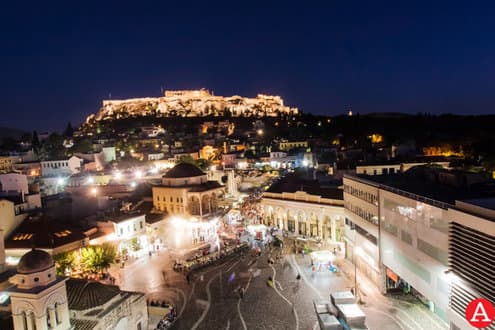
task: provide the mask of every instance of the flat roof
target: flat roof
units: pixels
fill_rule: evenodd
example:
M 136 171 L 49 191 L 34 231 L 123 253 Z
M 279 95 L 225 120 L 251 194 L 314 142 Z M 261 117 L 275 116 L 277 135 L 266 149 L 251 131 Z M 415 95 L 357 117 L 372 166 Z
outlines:
M 482 182 L 460 187 L 437 182 L 431 179 L 431 172 L 428 172 L 428 167 L 420 166 L 412 169 L 404 173 L 385 175 L 367 175 L 345 176 L 351 179 L 356 178 L 359 182 L 361 178 L 363 183 L 374 183 L 378 184 L 379 188 L 386 190 L 431 204 L 435 204 L 435 201 L 447 204 L 450 206 L 455 206 L 455 200 L 481 200 L 495 198 L 495 181 Z
M 494 197 L 480 198 L 471 199 L 463 200 L 461 201 L 463 202 L 485 208 L 486 209 L 494 210 L 495 212 L 495 195 Z

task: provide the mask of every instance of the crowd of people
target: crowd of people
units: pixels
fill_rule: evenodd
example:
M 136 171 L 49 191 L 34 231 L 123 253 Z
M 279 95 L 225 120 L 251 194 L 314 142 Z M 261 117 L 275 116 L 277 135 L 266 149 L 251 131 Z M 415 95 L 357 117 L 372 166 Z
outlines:
M 158 323 L 155 329 L 156 330 L 162 330 L 169 329 L 177 318 L 177 315 L 176 310 L 174 306 L 164 301 L 152 300 L 147 302 L 149 303 L 148 304 L 153 307 L 157 307 L 161 308 L 168 309 L 168 311 Z
M 238 244 L 225 246 L 225 247 L 221 249 L 219 253 L 216 252 L 205 255 L 199 256 L 192 260 L 186 261 L 175 261 L 173 268 L 175 271 L 189 273 L 189 272 L 215 263 L 222 259 L 222 258 L 247 251 L 249 247 L 247 243 L 240 243 Z

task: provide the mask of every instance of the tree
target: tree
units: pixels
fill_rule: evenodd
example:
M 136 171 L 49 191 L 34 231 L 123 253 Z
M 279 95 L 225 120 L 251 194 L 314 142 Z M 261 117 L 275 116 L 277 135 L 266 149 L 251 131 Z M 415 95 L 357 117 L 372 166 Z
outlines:
M 206 171 L 208 170 L 211 165 L 211 161 L 207 160 L 208 159 L 198 158 L 200 159 L 196 160 L 195 165 L 201 169 L 201 170 Z
M 65 275 L 66 270 L 68 269 L 72 270 L 74 268 L 75 264 L 75 257 L 74 252 L 64 252 L 54 255 L 54 259 L 56 267 L 56 274 L 61 276 Z
M 32 138 L 32 143 L 31 141 L 32 146 L 37 154 L 38 150 L 39 152 L 40 147 L 40 143 L 39 138 L 37 132 L 38 131 L 33 131 Z
M 81 250 L 81 262 L 84 267 L 88 270 L 94 273 L 100 272 L 109 268 L 111 264 L 115 261 L 116 255 L 116 250 L 114 246 L 107 243 L 105 243 L 99 246 L 90 246 L 86 247 Z
M 137 238 L 135 236 L 131 241 L 131 247 L 132 251 L 134 251 L 135 252 L 140 250 L 141 248 L 141 247 Z
M 68 123 L 63 135 L 65 136 L 63 137 L 72 137 L 74 132 L 74 130 L 71 124 L 71 122 L 68 122 Z

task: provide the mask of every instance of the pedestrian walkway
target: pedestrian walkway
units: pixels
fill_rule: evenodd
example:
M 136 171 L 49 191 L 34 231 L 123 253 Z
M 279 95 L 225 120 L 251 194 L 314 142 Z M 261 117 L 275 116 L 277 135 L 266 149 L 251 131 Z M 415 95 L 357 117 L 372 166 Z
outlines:
M 387 295 L 383 295 L 374 283 L 358 270 L 357 277 L 358 297 L 362 304 L 364 312 L 368 315 L 371 313 L 381 313 L 386 316 L 395 318 L 402 328 L 414 330 L 418 329 L 433 330 L 443 330 L 448 329 L 448 324 L 442 319 L 431 311 L 417 299 L 409 296 L 412 299 L 399 299 Z M 345 277 L 349 280 L 350 288 L 354 286 L 354 275 L 355 267 L 351 262 L 340 255 L 335 262 Z M 370 318 L 370 323 L 374 321 Z

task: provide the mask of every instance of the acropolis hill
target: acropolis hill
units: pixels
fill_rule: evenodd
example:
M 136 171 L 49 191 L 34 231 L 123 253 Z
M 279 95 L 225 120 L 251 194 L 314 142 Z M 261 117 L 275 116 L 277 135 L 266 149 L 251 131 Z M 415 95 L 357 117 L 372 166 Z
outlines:
M 234 117 L 246 116 L 247 117 L 260 117 L 267 116 L 274 117 L 283 114 L 290 115 L 297 114 L 299 109 L 285 106 L 281 97 L 268 95 L 259 94 L 254 98 L 241 97 L 236 95 L 228 97 L 220 96 L 216 96 L 211 92 L 205 89 L 198 90 L 189 90 L 165 91 L 164 96 L 160 97 L 155 97 L 137 98 L 121 100 L 104 100 L 101 109 L 95 114 L 90 115 L 86 121 L 96 120 L 96 121 L 148 115 L 166 117 L 170 116 L 193 117 L 207 116 L 211 115 L 216 116 L 230 115 Z

